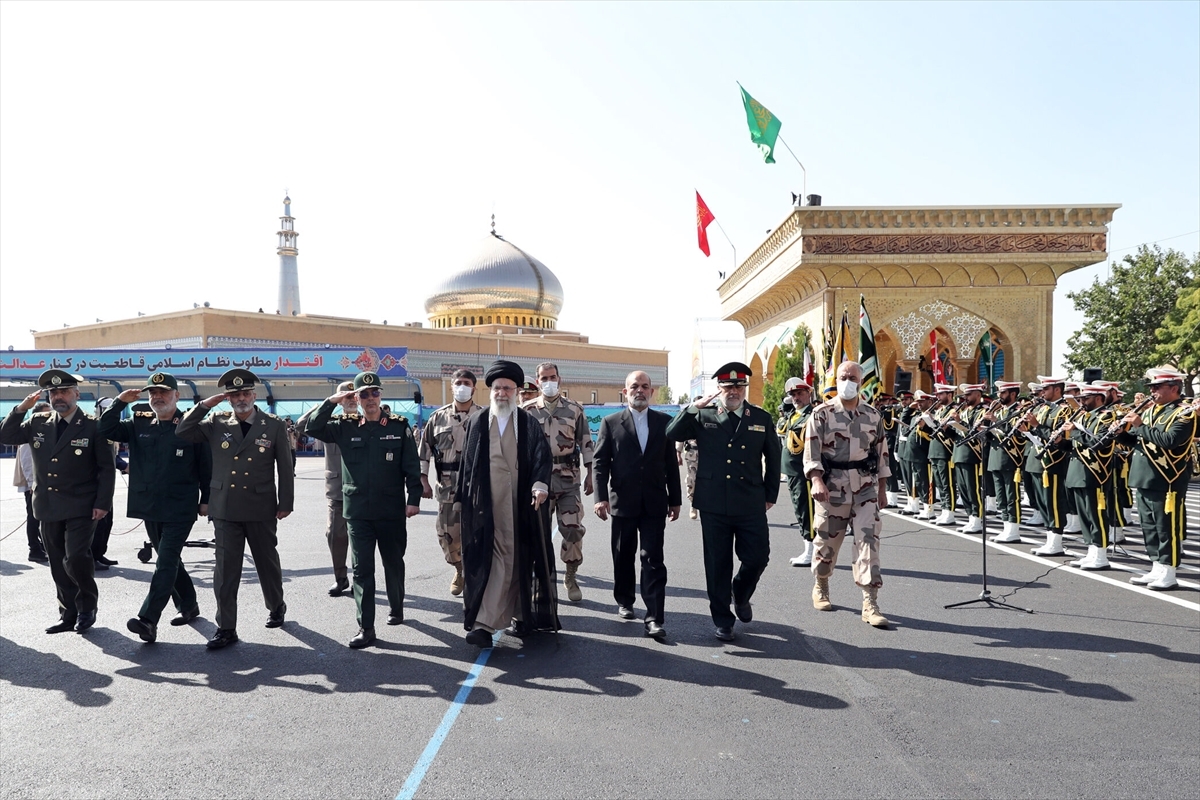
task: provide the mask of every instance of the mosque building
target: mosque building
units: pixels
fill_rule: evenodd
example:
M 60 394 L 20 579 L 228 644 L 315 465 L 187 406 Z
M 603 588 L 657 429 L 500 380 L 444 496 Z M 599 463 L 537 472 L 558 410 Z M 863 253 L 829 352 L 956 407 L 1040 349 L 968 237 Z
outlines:
M 424 303 L 428 322 L 374 323 L 366 319 L 318 315 L 301 312 L 297 263 L 298 247 L 290 196 L 285 198 L 278 239 L 279 291 L 277 308 L 248 311 L 200 307 L 34 333 L 35 351 L 10 352 L 0 368 L 0 380 L 24 381 L 34 365 L 56 356 L 52 351 L 76 352 L 73 371 L 128 388 L 146 375 L 151 364 L 184 364 L 182 353 L 205 351 L 242 354 L 244 363 L 261 364 L 271 357 L 247 354 L 301 350 L 316 355 L 276 355 L 272 363 L 308 368 L 277 371 L 259 365 L 260 377 L 271 381 L 270 392 L 276 413 L 294 413 L 329 394 L 330 385 L 353 376 L 364 364 L 380 368 L 384 382 L 400 397 L 435 406 L 451 401 L 450 378 L 456 369 L 467 367 L 481 377 L 475 400 L 487 402 L 481 376 L 489 363 L 500 356 L 518 362 L 531 377 L 539 361 L 558 363 L 566 395 L 585 404 L 620 402 L 625 375 L 636 369 L 646 370 L 657 387 L 667 384 L 668 351 L 594 344 L 583 334 L 558 329 L 565 296 L 561 281 L 547 266 L 529 252 L 496 232 L 495 226 L 481 237 L 474 255 L 438 285 Z M 199 397 L 215 391 L 215 377 L 211 370 L 181 375 Z M 75 368 L 96 362 L 103 374 Z M 157 359 L 165 349 L 182 355 Z M 216 357 L 200 355 L 199 361 L 216 364 Z M 137 367 L 116 367 L 123 360 Z M 99 359 L 85 355 L 103 350 Z

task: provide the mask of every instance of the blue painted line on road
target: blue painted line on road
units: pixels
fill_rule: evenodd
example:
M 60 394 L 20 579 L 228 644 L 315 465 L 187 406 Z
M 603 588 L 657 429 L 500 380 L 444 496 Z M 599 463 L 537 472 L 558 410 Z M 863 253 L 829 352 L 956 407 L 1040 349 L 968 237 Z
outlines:
M 410 773 L 395 800 L 412 800 L 462 709 L 493 650 L 492 646 L 482 650 L 465 679 L 450 707 Z M 493 647 L 501 634 L 497 632 L 493 635 Z

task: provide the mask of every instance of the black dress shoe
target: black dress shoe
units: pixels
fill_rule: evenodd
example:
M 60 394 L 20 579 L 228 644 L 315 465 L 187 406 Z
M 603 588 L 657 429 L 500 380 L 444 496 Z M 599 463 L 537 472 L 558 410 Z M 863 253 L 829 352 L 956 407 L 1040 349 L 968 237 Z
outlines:
M 373 629 L 367 629 L 359 628 L 357 635 L 352 638 L 348 643 L 350 648 L 355 649 L 360 649 L 368 646 L 375 642 L 376 637 Z
M 349 588 L 349 581 L 345 578 L 337 578 L 334 584 L 328 588 L 328 592 L 329 596 L 334 597 L 341 596 L 341 594 Z
M 281 603 L 275 610 L 270 613 L 264 627 L 271 628 L 276 628 L 280 627 L 284 624 L 287 608 L 286 603 Z
M 95 561 L 106 566 L 113 566 L 118 565 L 119 562 L 116 560 L 110 559 L 103 555 L 95 556 Z
M 509 627 L 505 631 L 506 635 L 522 638 L 532 633 L 529 627 L 524 621 L 513 619 Z
M 39 549 L 37 550 L 30 550 L 28 557 L 29 562 L 48 563 L 48 557 L 44 550 Z
M 127 623 L 127 629 L 131 632 L 137 634 L 144 642 L 151 643 L 157 639 L 156 624 L 140 617 L 133 617 Z
M 74 631 L 76 623 L 76 618 L 72 617 L 62 619 L 57 623 L 45 629 L 46 634 L 51 634 Z
M 717 627 L 715 633 L 716 638 L 722 641 L 732 641 L 736 638 L 731 626 L 729 627 Z
M 618 608 L 617 613 L 619 617 L 625 620 L 632 620 L 636 618 L 636 615 L 633 609 L 629 606 L 623 605 L 619 605 Z
M 401 625 L 403 622 L 403 614 L 389 613 L 386 622 L 387 625 L 392 626 Z
M 465 638 L 468 643 L 481 648 L 488 648 L 493 646 L 493 642 L 492 635 L 482 629 L 476 629 L 468 633 Z
M 96 609 L 84 611 L 79 612 L 74 629 L 81 634 L 93 626 L 96 620 Z
M 660 642 L 665 641 L 666 637 L 666 632 L 664 626 L 654 621 L 650 621 L 645 624 L 645 635 Z
M 96 572 L 102 571 L 106 571 L 109 569 L 109 565 L 99 560 L 94 560 L 94 568 Z
M 172 626 L 180 626 L 185 625 L 196 619 L 200 616 L 200 610 L 198 605 L 187 611 L 181 611 L 169 621 Z
M 734 610 L 737 617 L 742 623 L 750 623 L 753 619 L 753 615 L 751 603 L 747 600 L 746 602 L 734 602 Z
M 238 637 L 235 629 L 217 629 L 213 636 L 207 643 L 206 647 L 211 650 L 220 649 L 225 647 L 238 641 Z

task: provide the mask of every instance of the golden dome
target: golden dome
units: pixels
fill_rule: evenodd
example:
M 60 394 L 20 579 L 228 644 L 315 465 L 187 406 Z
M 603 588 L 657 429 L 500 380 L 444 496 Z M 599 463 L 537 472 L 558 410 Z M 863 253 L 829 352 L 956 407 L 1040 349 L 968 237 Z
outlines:
M 444 328 L 483 325 L 508 325 L 537 328 L 555 328 L 563 302 L 563 289 L 556 276 L 540 261 L 493 232 L 485 236 L 477 252 L 465 268 L 440 283 L 426 301 L 425 308 L 433 327 Z

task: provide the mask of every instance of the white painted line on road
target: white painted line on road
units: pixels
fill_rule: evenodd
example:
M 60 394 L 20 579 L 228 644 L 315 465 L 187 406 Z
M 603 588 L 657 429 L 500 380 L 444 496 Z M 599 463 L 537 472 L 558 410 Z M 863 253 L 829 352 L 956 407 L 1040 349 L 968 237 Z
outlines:
M 1119 588 L 1137 593 L 1199 612 L 1200 604 L 1177 597 L 1164 592 L 1158 592 L 1136 585 L 1116 580 L 1101 573 L 1067 567 L 1069 574 L 1076 575 L 1106 583 Z M 952 528 L 939 526 L 928 522 L 887 510 L 881 512 L 906 523 L 921 525 L 930 529 L 949 534 L 974 543 L 978 543 L 977 534 L 964 534 Z M 987 542 L 988 547 L 1043 565 L 1066 566 L 1065 562 L 1050 560 L 997 543 Z
M 483 649 L 472 667 L 448 710 L 406 780 L 395 800 L 410 800 L 414 797 L 428 769 L 431 765 L 466 702 L 494 647 Z M 497 631 L 493 635 L 493 647 L 500 638 L 501 632 Z

